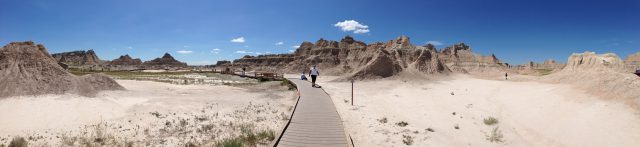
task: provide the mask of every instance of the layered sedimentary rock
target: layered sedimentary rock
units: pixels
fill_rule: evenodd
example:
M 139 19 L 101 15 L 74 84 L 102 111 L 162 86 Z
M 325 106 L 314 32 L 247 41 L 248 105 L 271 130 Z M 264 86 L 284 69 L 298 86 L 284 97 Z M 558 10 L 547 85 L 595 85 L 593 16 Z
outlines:
M 187 67 L 187 64 L 183 62 L 181 62 L 172 57 L 169 53 L 165 53 L 161 58 L 157 58 L 149 61 L 145 61 L 143 64 L 145 69 L 177 69 Z
M 253 70 L 265 71 L 288 72 L 296 72 L 298 73 L 308 71 L 311 66 L 315 65 L 320 69 L 322 74 L 332 74 L 345 75 L 357 78 L 382 78 L 392 76 L 404 71 L 418 72 L 427 74 L 446 73 L 451 71 L 439 60 L 437 51 L 433 45 L 416 46 L 411 43 L 408 37 L 402 36 L 384 43 L 380 42 L 369 44 L 356 40 L 348 35 L 339 41 L 320 39 L 314 43 L 308 42 L 303 42 L 297 50 L 292 54 L 266 55 L 256 56 L 246 56 L 231 63 L 232 67 L 236 68 L 241 67 L 248 67 Z
M 138 58 L 134 59 L 127 54 L 128 55 L 123 55 L 118 58 L 113 60 L 106 63 L 106 66 L 109 67 L 110 70 L 135 70 L 139 69 L 142 64 L 142 61 Z
M 625 70 L 623 61 L 615 54 L 611 53 L 601 54 L 597 54 L 588 51 L 583 53 L 574 53 L 568 58 L 567 65 L 559 72 L 546 76 L 543 80 L 556 83 L 571 84 L 577 87 L 585 89 L 590 93 L 611 100 L 627 100 L 636 101 L 636 104 L 640 104 L 640 82 L 639 77 Z
M 310 42 L 303 42 L 297 50 L 292 54 L 267 55 L 253 56 L 245 56 L 230 63 L 219 64 L 222 66 L 237 69 L 245 67 L 251 70 L 281 72 L 294 72 L 298 73 L 308 71 L 311 66 L 316 65 L 325 74 L 344 75 L 357 78 L 380 78 L 389 77 L 404 72 L 431 74 L 449 73 L 454 68 L 461 72 L 473 71 L 477 71 L 490 68 L 506 68 L 506 64 L 502 63 L 494 56 L 483 56 L 473 53 L 469 47 L 462 43 L 444 49 L 442 53 L 438 53 L 434 45 L 428 44 L 421 46 L 412 45 L 408 36 L 401 36 L 387 42 L 377 42 L 369 44 L 356 40 L 350 36 L 346 36 L 339 41 L 320 39 L 314 43 Z M 445 65 L 447 62 L 449 66 Z
M 636 70 L 640 70 L 640 52 L 639 52 L 632 54 L 627 57 L 624 61 L 625 65 L 627 69 L 626 70 L 630 72 L 635 72 Z
M 501 62 L 495 55 L 488 56 L 484 56 L 474 53 L 471 48 L 467 45 L 463 43 L 458 43 L 443 49 L 440 55 L 440 57 L 451 70 L 458 72 L 467 72 L 484 71 L 494 69 L 494 70 L 499 69 L 505 69 L 509 65 Z
M 535 69 L 538 70 L 560 70 L 564 68 L 565 64 L 559 63 L 552 59 L 547 59 L 549 60 L 546 60 L 542 63 L 538 63 L 531 61 L 525 64 L 515 66 L 515 67 L 512 68 L 515 68 L 519 70 Z
M 138 58 L 134 59 L 127 54 L 128 55 L 123 55 L 118 58 L 111 61 L 106 64 L 111 65 L 130 65 L 134 66 L 137 65 L 141 65 L 142 63 L 142 61 Z
M 94 51 L 90 49 L 86 51 L 82 50 L 78 51 L 67 52 L 52 54 L 53 57 L 59 62 L 74 66 L 91 65 L 100 65 L 101 63 L 100 59 L 98 57 Z
M 624 71 L 624 63 L 616 54 L 612 53 L 601 54 L 597 54 L 588 51 L 583 53 L 576 53 L 572 54 L 569 58 L 566 67 L 562 70 L 582 70 L 599 69 L 603 69 L 619 71 Z
M 58 60 L 50 56 L 46 48 L 42 44 L 36 45 L 32 42 L 12 42 L 0 49 L 0 97 L 23 95 L 55 94 L 70 93 L 91 96 L 102 90 L 119 90 L 124 88 L 108 77 L 102 74 L 92 74 L 78 77 L 69 73 L 58 64 Z

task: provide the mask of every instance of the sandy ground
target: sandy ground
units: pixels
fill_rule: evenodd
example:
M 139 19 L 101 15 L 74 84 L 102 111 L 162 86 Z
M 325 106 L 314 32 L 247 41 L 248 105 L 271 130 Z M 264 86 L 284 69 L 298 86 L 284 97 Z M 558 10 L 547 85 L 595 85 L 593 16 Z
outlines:
M 346 131 L 353 139 L 355 146 L 412 146 L 640 146 L 640 112 L 620 102 L 604 100 L 568 85 L 520 81 L 519 82 L 481 79 L 466 75 L 454 75 L 446 79 L 437 81 L 406 80 L 396 79 L 390 80 L 356 81 L 355 86 L 355 106 L 350 106 L 351 92 L 351 82 L 330 82 L 337 77 L 320 77 L 319 82 L 332 98 L 344 122 Z M 497 124 L 487 125 L 482 120 L 493 116 L 498 120 Z M 401 122 L 409 123 L 403 127 L 397 124 Z M 292 78 L 299 75 L 287 75 Z
M 11 138 L 18 136 L 27 138 L 30 145 L 35 146 L 57 146 L 95 144 L 111 146 L 119 145 L 183 146 L 187 143 L 210 146 L 217 141 L 235 136 L 244 128 L 250 128 L 257 131 L 266 130 L 278 132 L 287 120 L 295 103 L 295 93 L 275 82 L 242 87 L 199 85 L 177 85 L 147 81 L 117 80 L 127 91 L 108 91 L 99 93 L 98 97 L 90 98 L 73 95 L 59 95 L 25 96 L 0 99 L 0 145 L 7 145 Z

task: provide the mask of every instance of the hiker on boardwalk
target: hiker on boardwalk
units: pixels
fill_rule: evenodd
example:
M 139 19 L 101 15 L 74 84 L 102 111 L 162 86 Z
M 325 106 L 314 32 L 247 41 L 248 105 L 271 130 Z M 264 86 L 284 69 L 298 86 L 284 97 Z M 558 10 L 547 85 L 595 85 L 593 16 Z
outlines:
M 306 82 L 307 78 L 304 73 L 304 71 L 302 71 L 301 78 L 301 80 L 305 80 Z
M 315 84 L 317 76 L 319 75 L 319 73 L 316 67 L 316 65 L 314 65 L 311 69 L 309 73 L 310 78 L 311 76 L 312 82 L 312 87 L 316 87 L 316 84 Z

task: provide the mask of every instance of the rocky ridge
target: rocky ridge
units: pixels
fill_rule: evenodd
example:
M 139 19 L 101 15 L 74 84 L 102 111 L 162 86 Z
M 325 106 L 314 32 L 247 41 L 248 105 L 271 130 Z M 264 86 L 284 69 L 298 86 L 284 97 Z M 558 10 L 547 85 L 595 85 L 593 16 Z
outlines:
M 506 64 L 502 63 L 494 56 L 483 56 L 473 53 L 470 48 L 463 43 L 460 43 L 444 49 L 443 53 L 439 53 L 435 46 L 428 44 L 421 46 L 412 45 L 408 36 L 401 36 L 387 42 L 377 42 L 369 44 L 355 40 L 352 36 L 347 36 L 338 41 L 320 39 L 314 43 L 310 42 L 303 42 L 295 52 L 291 54 L 265 55 L 255 56 L 245 56 L 230 63 L 218 63 L 217 67 L 247 68 L 258 71 L 287 72 L 299 73 L 307 70 L 313 65 L 317 65 L 321 72 L 326 74 L 343 75 L 360 79 L 375 78 L 382 78 L 394 76 L 402 72 L 407 72 L 427 74 L 445 74 L 453 71 L 458 72 L 462 72 L 475 71 L 483 69 L 501 69 L 506 67 Z
M 92 49 L 90 49 L 86 51 L 83 50 L 67 52 L 59 53 L 52 54 L 53 58 L 54 58 L 59 62 L 74 66 L 83 65 L 99 65 L 102 63 L 96 54 Z
M 172 57 L 169 53 L 165 53 L 161 58 L 156 58 L 152 60 L 143 62 L 143 67 L 146 69 L 174 69 L 187 67 L 187 64 L 183 62 L 181 62 Z

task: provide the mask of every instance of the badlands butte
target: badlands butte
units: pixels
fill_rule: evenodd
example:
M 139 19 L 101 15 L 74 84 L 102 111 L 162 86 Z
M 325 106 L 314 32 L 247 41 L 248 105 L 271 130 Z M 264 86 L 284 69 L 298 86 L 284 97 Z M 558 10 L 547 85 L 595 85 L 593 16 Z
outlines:
M 229 141 L 243 142 L 245 146 L 267 146 L 279 137 L 276 132 L 281 132 L 293 112 L 298 96 L 285 82 L 266 82 L 219 73 L 225 71 L 271 72 L 281 74 L 288 78 L 298 78 L 315 64 L 320 71 L 319 83 L 331 99 L 343 123 L 344 131 L 356 146 L 640 146 L 640 77 L 634 74 L 640 67 L 640 52 L 628 56 L 624 59 L 613 53 L 598 54 L 587 51 L 579 51 L 568 56 L 566 61 L 545 60 L 541 63 L 530 62 L 522 65 L 513 65 L 501 60 L 499 56 L 476 54 L 469 44 L 458 43 L 439 49 L 432 44 L 414 45 L 406 35 L 388 41 L 368 43 L 346 36 L 338 41 L 320 39 L 315 42 L 303 42 L 293 53 L 247 56 L 231 61 L 218 61 L 215 65 L 193 66 L 177 60 L 168 53 L 149 61 L 143 61 L 130 55 L 124 55 L 112 60 L 101 59 L 94 50 L 66 52 L 50 54 L 44 45 L 28 42 L 13 42 L 0 48 L 0 147 L 21 139 L 35 146 L 217 146 Z M 257 140 L 247 140 L 248 132 L 259 134 Z M 356 81 L 352 92 L 351 79 Z

